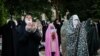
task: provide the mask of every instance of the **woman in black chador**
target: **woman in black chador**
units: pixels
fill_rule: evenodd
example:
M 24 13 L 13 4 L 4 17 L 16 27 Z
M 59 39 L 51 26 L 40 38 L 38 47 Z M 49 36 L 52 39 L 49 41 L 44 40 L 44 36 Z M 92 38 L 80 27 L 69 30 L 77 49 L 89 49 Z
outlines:
M 13 42 L 16 35 L 16 28 L 15 24 L 13 20 L 11 20 L 1 28 L 2 32 L 1 31 L 2 37 L 2 56 L 14 56 L 14 44 L 13 43 L 15 42 Z
M 32 20 L 32 16 L 30 15 L 26 15 L 25 19 L 22 25 L 18 27 L 18 34 L 19 32 L 18 36 L 19 40 L 18 38 L 18 47 L 19 45 L 17 52 L 17 56 L 39 56 L 39 48 L 38 48 L 40 43 L 40 39 L 41 39 L 39 32 L 37 29 L 37 26 L 35 20 L 33 23 Z

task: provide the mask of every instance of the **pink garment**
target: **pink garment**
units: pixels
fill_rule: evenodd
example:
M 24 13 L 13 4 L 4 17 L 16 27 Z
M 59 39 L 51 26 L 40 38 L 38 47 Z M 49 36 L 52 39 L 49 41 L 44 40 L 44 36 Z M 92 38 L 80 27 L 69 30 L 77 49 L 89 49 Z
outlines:
M 52 40 L 51 43 L 51 52 L 56 52 L 56 44 L 55 40 Z
M 45 42 L 46 40 L 45 47 L 45 56 L 51 56 L 52 49 L 50 48 L 52 48 L 51 45 L 52 38 L 51 37 L 51 29 L 52 31 L 51 27 L 54 27 L 55 30 L 55 28 L 53 24 L 49 24 L 48 28 L 46 32 L 46 35 L 45 39 L 46 37 Z M 54 41 L 55 43 L 56 48 L 55 55 L 56 56 L 60 56 L 59 52 L 58 39 L 57 32 L 55 36 L 56 36 L 56 37 Z

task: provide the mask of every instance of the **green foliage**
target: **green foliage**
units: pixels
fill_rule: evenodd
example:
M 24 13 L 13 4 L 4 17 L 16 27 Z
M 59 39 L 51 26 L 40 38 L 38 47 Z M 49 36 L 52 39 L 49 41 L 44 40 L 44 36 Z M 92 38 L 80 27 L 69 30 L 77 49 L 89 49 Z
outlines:
M 51 8 L 51 7 L 55 7 L 58 13 L 59 10 L 60 12 L 59 14 L 63 17 L 68 9 L 70 13 L 70 15 L 74 14 L 78 14 L 81 20 L 84 20 L 89 18 L 90 17 L 94 19 L 96 18 L 100 18 L 100 1 L 98 0 L 51 0 L 51 4 L 50 2 L 47 1 L 49 0 L 0 0 L 0 23 L 1 25 L 4 24 L 7 18 L 7 16 L 11 15 L 9 14 L 13 14 L 17 17 L 15 18 L 19 18 L 23 13 L 25 11 L 26 13 L 31 12 L 33 15 L 33 17 L 38 17 L 36 18 L 41 19 L 40 15 L 43 13 L 45 13 L 50 20 L 51 16 L 51 13 L 52 15 Z
M 0 26 L 2 26 L 6 23 L 7 17 L 8 15 L 7 10 L 4 6 L 3 0 L 0 0 Z
M 62 0 L 61 5 L 59 6 L 61 14 L 63 15 L 61 16 L 64 16 L 67 10 L 68 9 L 71 15 L 74 14 L 78 14 L 82 21 L 83 20 L 90 18 L 97 19 L 95 18 L 100 18 L 100 0 Z
M 49 0 L 5 0 L 4 4 L 5 2 L 5 6 L 8 10 L 8 13 L 11 14 L 17 15 L 16 16 L 16 17 L 21 15 L 24 13 L 22 12 L 30 13 L 30 11 L 33 15 L 33 17 L 38 17 L 40 19 L 41 12 L 42 13 L 46 13 L 46 14 L 49 19 L 51 16 L 51 4 L 47 1 Z M 9 1 L 9 2 L 8 3 L 8 1 Z

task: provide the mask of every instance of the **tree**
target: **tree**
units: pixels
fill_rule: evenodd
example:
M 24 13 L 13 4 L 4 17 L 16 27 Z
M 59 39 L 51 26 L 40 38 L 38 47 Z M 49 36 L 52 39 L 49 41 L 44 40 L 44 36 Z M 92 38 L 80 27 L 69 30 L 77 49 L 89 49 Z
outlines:
M 40 15 L 43 13 L 45 13 L 49 19 L 50 17 L 51 19 L 51 13 L 52 15 L 51 9 L 52 7 L 56 9 L 56 18 L 58 19 L 62 19 L 58 17 L 60 16 L 58 15 L 61 15 L 63 17 L 67 11 L 68 9 L 70 13 L 70 15 L 74 14 L 78 14 L 81 20 L 85 20 L 89 18 L 100 18 L 100 1 L 98 0 L 0 0 L 0 7 L 3 9 L 0 9 L 1 14 L 4 14 L 2 15 L 4 16 L 0 15 L 1 16 L 3 17 L 0 17 L 2 21 L 3 20 L 5 19 L 2 19 L 6 16 L 3 15 L 7 14 L 9 15 L 12 14 L 16 14 L 14 15 L 18 16 L 22 15 L 25 11 L 27 13 L 32 12 L 32 13 L 34 17 L 39 17 L 40 19 Z
M 98 0 L 62 0 L 61 2 L 60 11 L 62 15 L 62 16 L 66 13 L 67 9 L 68 9 L 71 15 L 74 14 L 78 14 L 81 20 L 85 20 L 89 18 L 93 18 L 94 19 L 99 17 L 100 15 L 100 8 L 99 4 L 100 6 L 100 1 Z
M 51 5 L 48 1 L 49 0 L 6 0 L 5 2 L 6 6 L 9 11 L 10 14 L 23 14 L 23 12 L 27 12 L 26 13 L 32 12 L 34 16 L 35 16 L 34 12 L 35 13 L 39 15 L 42 13 L 44 13 L 48 14 L 46 15 L 51 14 L 51 9 L 50 11 Z M 8 2 L 9 1 L 11 2 Z
M 7 13 L 7 10 L 4 6 L 4 1 L 2 0 L 0 0 L 0 27 L 4 25 L 6 23 L 7 15 L 8 17 Z

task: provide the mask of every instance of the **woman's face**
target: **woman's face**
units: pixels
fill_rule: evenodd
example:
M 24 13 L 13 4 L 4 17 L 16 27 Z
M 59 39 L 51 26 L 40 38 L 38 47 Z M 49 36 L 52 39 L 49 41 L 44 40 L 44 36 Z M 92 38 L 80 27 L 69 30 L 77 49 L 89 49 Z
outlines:
M 32 16 L 30 15 L 26 15 L 25 19 L 25 23 L 28 24 L 32 24 Z
M 73 25 L 76 29 L 77 24 L 78 26 L 79 20 L 78 16 L 74 15 L 73 18 Z
M 51 30 L 55 28 L 53 27 L 52 25 L 50 28 Z
M 78 19 L 76 18 L 74 19 L 73 20 L 73 24 L 76 25 L 78 24 Z

